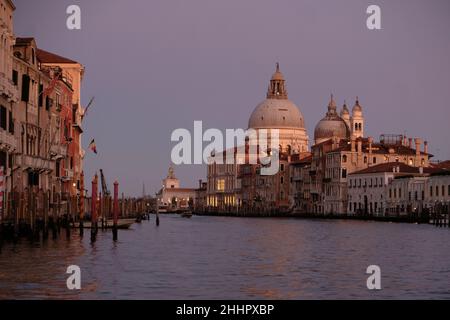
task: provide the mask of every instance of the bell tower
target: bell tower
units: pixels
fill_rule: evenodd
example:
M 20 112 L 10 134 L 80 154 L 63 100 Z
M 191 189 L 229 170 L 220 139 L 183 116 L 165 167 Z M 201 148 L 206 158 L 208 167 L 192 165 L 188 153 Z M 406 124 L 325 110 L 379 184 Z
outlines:
M 359 98 L 357 96 L 356 99 L 355 104 L 352 110 L 351 124 L 351 128 L 352 136 L 356 138 L 364 137 L 364 118 L 362 110 L 362 107 L 359 102 Z

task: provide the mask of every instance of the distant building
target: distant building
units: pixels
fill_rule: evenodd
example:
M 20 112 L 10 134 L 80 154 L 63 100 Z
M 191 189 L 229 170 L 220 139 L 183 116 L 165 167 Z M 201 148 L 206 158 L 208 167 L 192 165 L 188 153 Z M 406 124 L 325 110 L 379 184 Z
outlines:
M 199 185 L 197 189 L 195 189 L 194 209 L 196 213 L 202 213 L 206 211 L 207 203 L 207 182 L 203 182 L 202 180 L 199 180 Z
M 174 171 L 171 166 L 168 171 L 168 175 L 163 181 L 163 186 L 156 195 L 158 202 L 160 212 L 173 212 L 177 211 L 182 210 L 194 209 L 195 204 L 196 190 L 193 188 L 181 188 L 179 179 L 175 177 Z

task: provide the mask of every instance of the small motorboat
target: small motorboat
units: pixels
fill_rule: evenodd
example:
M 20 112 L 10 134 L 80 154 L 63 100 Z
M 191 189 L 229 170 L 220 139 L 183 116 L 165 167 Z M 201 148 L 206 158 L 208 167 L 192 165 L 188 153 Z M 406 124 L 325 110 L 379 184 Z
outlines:
M 192 212 L 190 211 L 186 211 L 181 213 L 181 217 L 187 218 L 191 218 L 192 216 Z

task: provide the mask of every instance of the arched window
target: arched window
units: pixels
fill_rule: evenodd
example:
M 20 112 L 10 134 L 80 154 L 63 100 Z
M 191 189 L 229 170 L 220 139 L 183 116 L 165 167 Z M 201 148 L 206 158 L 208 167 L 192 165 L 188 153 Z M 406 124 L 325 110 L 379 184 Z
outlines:
M 346 163 L 347 161 L 347 155 L 343 155 L 342 160 L 343 163 Z

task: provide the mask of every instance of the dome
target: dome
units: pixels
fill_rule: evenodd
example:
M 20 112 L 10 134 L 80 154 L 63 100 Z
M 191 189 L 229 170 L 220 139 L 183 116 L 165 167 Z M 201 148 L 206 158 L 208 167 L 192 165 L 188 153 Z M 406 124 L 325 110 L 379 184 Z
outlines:
M 294 103 L 287 99 L 266 99 L 257 106 L 252 113 L 249 120 L 248 127 L 253 129 L 266 128 L 285 128 L 304 129 L 304 120 L 303 116 L 298 108 Z
M 339 116 L 336 111 L 336 106 L 332 94 L 330 102 L 328 106 L 328 111 L 325 117 L 319 121 L 315 128 L 314 135 L 314 139 L 316 144 L 317 144 L 332 138 L 345 139 L 350 138 L 350 130 L 346 123 L 344 119 Z
M 334 137 L 341 139 L 346 139 L 350 137 L 350 132 L 348 127 L 345 121 L 339 116 L 335 115 L 336 116 L 327 116 L 320 120 L 315 129 L 314 134 L 314 139 L 316 144 L 324 141 Z

